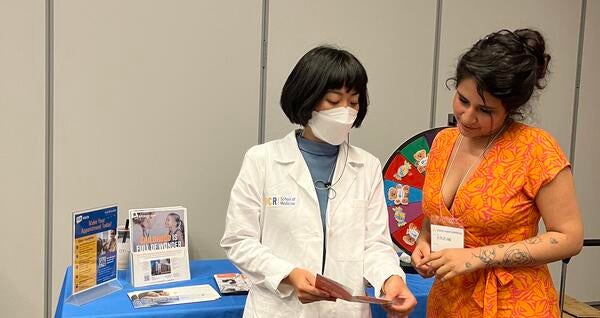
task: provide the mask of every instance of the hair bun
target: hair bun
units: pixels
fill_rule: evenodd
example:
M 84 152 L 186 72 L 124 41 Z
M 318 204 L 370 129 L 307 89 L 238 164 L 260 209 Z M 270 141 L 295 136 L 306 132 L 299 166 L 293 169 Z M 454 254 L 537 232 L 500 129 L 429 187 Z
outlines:
M 537 64 L 536 76 L 537 80 L 536 87 L 541 88 L 545 86 L 540 83 L 545 77 L 547 72 L 549 63 L 551 59 L 550 55 L 546 53 L 545 41 L 542 35 L 538 31 L 530 29 L 519 29 L 514 31 L 514 33 L 519 39 L 523 45 L 526 50 L 536 58 Z

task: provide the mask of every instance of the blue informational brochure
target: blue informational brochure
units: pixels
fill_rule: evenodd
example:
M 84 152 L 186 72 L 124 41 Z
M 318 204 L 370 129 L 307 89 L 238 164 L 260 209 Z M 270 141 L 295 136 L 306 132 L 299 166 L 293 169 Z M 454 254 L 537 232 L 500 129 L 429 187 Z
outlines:
M 101 208 L 77 212 L 73 213 L 73 282 L 72 293 L 75 294 L 85 291 L 110 281 L 116 280 L 117 274 L 117 206 L 110 206 Z

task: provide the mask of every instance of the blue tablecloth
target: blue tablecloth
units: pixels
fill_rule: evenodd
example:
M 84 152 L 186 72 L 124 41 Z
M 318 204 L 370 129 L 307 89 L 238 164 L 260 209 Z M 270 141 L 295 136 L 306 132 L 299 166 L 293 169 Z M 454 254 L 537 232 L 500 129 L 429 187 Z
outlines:
M 65 300 L 69 297 L 72 284 L 72 267 L 67 268 L 55 314 L 55 317 L 163 317 L 207 317 L 216 318 L 241 317 L 247 295 L 226 295 L 214 301 L 147 308 L 134 309 L 126 293 L 136 290 L 141 290 L 205 284 L 209 284 L 218 291 L 213 275 L 217 273 L 232 272 L 240 272 L 227 260 L 196 260 L 190 262 L 191 280 L 181 282 L 135 288 L 126 280 L 126 271 L 119 271 L 118 279 L 124 289 L 81 306 L 65 304 Z M 411 317 L 425 317 L 425 312 L 427 297 L 432 283 L 432 279 L 424 279 L 414 274 L 407 274 L 408 286 L 416 297 L 418 304 Z M 372 305 L 373 317 L 386 317 L 385 313 L 379 305 Z M 368 292 L 372 294 L 372 289 Z

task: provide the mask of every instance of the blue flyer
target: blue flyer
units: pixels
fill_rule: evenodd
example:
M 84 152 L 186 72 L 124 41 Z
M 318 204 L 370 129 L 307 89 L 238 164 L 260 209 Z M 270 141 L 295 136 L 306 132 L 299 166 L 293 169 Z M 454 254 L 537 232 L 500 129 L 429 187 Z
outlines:
M 117 227 L 117 206 L 106 207 L 77 212 L 73 213 L 73 282 L 72 293 L 76 294 L 90 289 L 102 284 L 116 279 L 117 275 L 117 237 L 116 233 Z

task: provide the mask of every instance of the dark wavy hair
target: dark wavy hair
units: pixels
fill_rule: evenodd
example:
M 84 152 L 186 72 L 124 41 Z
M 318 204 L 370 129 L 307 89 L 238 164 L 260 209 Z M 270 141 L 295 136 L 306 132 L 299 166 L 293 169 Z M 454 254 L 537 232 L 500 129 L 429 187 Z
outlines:
M 476 83 L 478 93 L 485 103 L 483 92 L 487 92 L 501 101 L 510 117 L 523 118 L 526 111 L 524 107 L 530 99 L 535 90 L 543 89 L 545 85 L 545 77 L 548 72 L 548 66 L 551 59 L 550 55 L 546 53 L 545 41 L 540 32 L 530 29 L 520 29 L 513 31 L 504 29 L 490 34 L 476 42 L 467 52 L 462 55 L 457 65 L 455 77 L 448 79 L 457 86 L 463 79 L 472 78 Z
M 348 51 L 328 46 L 319 46 L 306 53 L 297 63 L 289 75 L 283 87 L 280 100 L 281 107 L 285 114 L 292 123 L 306 126 L 316 106 L 329 90 L 345 87 L 348 91 L 353 90 L 359 94 L 359 110 L 353 127 L 359 127 L 366 115 L 369 102 L 367 87 L 368 77 L 365 69 L 358 59 Z

